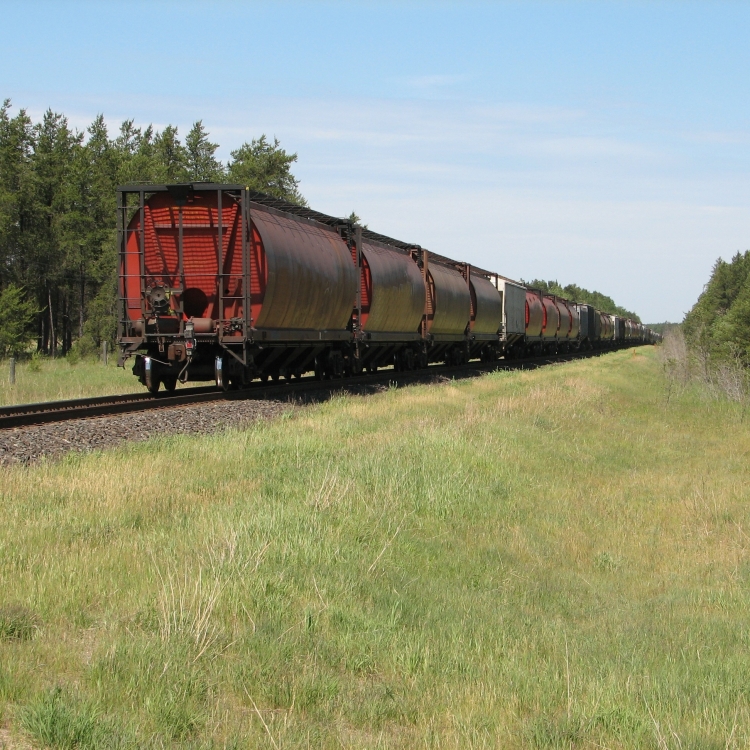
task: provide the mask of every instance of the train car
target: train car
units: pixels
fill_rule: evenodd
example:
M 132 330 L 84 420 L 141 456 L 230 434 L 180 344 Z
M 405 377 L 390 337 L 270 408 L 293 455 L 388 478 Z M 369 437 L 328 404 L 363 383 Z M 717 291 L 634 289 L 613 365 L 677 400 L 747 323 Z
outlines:
M 578 348 L 580 337 L 580 311 L 577 305 L 573 303 L 567 303 L 571 313 L 571 329 L 569 337 L 571 347 Z
M 566 300 L 555 296 L 554 301 L 558 311 L 559 322 L 557 340 L 558 350 L 569 351 L 571 338 L 573 328 L 573 317 L 571 309 Z
M 543 294 L 542 299 L 543 313 L 542 340 L 544 347 L 544 351 L 549 353 L 556 350 L 561 321 L 560 318 L 560 312 L 555 302 L 555 297 L 551 295 Z
M 256 375 L 276 378 L 312 368 L 339 376 L 351 364 L 350 321 L 358 300 L 357 267 L 352 260 L 352 250 L 336 228 L 248 201 L 247 192 L 238 186 L 179 186 L 139 188 L 137 203 L 127 204 L 128 193 L 120 192 L 121 235 L 120 250 L 120 305 L 123 354 L 139 351 L 135 370 L 148 389 L 155 393 L 161 384 L 173 391 L 179 376 L 189 371 L 192 380 L 216 379 L 220 385 L 239 384 Z M 376 273 L 373 301 L 388 290 L 377 288 L 379 278 Z M 413 289 L 400 285 L 400 290 L 408 297 Z
M 620 316 L 613 316 L 614 328 L 614 335 L 613 337 L 615 341 L 621 343 L 625 342 L 626 338 L 625 331 L 625 319 Z
M 599 343 L 601 336 L 601 319 L 599 313 L 593 306 L 584 303 L 579 305 L 581 325 L 580 342 L 581 348 L 592 350 Z
M 586 306 L 582 304 L 575 304 L 575 306 L 579 323 L 579 333 L 577 343 L 577 347 L 581 349 L 585 348 L 589 333 L 589 317 L 586 310 Z
M 490 360 L 495 359 L 501 354 L 504 313 L 503 302 L 503 295 L 497 288 L 496 279 L 485 273 L 481 273 L 467 264 L 465 271 L 466 278 L 468 279 L 471 302 L 471 314 L 469 328 L 470 343 L 469 348 L 469 357 Z
M 543 332 L 546 321 L 543 300 L 543 295 L 541 291 L 536 289 L 526 288 L 525 313 L 525 330 L 524 351 L 526 355 L 534 353 L 540 354 L 542 351 Z
M 503 301 L 503 332 L 501 339 L 503 353 L 507 356 L 515 356 L 522 351 L 524 339 L 526 332 L 526 305 L 527 291 L 525 286 L 499 276 L 497 276 L 495 282 Z
M 592 324 L 593 326 L 593 336 L 591 339 L 595 346 L 600 346 L 602 339 L 602 331 L 603 327 L 602 322 L 602 318 L 599 311 L 589 305 L 590 311 L 592 314 L 590 318 L 590 338 L 592 335 Z
M 455 268 L 428 258 L 429 254 L 425 252 L 422 257 L 422 267 L 427 292 L 423 328 L 423 338 L 433 344 L 429 347 L 427 361 L 448 361 L 454 364 L 460 364 L 467 356 L 466 339 L 465 335 L 469 327 L 471 314 L 471 297 L 468 285 L 459 271 Z
M 361 365 L 372 372 L 384 364 L 390 364 L 395 357 L 407 361 L 414 358 L 421 337 L 419 331 L 425 307 L 426 293 L 424 280 L 421 272 L 408 251 L 371 239 L 361 242 L 360 282 L 355 309 L 358 328 L 362 335 L 362 346 L 360 352 Z

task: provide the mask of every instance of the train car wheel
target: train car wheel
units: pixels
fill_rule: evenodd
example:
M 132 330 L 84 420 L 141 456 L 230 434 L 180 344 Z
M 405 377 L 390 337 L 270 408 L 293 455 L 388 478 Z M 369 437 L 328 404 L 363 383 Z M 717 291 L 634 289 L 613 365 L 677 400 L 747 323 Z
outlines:
M 163 377 L 163 382 L 165 390 L 169 393 L 174 393 L 176 389 L 177 383 L 177 376 L 172 375 Z

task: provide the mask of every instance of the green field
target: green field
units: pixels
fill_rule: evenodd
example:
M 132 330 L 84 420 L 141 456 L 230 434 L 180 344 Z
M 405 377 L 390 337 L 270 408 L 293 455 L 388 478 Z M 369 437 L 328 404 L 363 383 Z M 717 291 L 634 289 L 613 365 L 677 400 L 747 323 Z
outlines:
M 372 397 L 339 397 L 248 429 L 207 438 L 172 437 L 36 467 L 5 469 L 0 478 L 0 741 L 9 747 L 362 748 L 741 748 L 750 744 L 750 485 L 748 424 L 734 406 L 689 389 L 668 395 L 656 351 L 646 347 L 529 372 L 499 373 L 461 382 L 393 389 Z
M 22 360 L 16 364 L 16 384 L 10 385 L 9 359 L 0 360 L 0 406 L 5 405 L 90 397 L 135 392 L 146 392 L 144 388 L 132 373 L 132 359 L 124 369 L 116 367 L 116 355 L 110 357 L 107 367 L 95 359 L 78 359 L 68 358 L 52 359 L 45 357 Z

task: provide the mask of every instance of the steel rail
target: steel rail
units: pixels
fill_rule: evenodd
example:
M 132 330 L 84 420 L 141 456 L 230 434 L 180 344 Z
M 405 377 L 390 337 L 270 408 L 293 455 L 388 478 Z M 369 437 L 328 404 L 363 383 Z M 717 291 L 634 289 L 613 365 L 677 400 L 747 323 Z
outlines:
M 487 363 L 478 361 L 456 366 L 434 364 L 427 368 L 410 371 L 383 370 L 375 373 L 330 380 L 316 380 L 313 375 L 292 381 L 270 384 L 256 381 L 243 389 L 224 392 L 213 386 L 189 388 L 175 393 L 154 395 L 139 393 L 49 402 L 44 402 L 0 407 L 0 430 L 158 409 L 172 408 L 211 401 L 257 399 L 295 399 L 318 392 L 337 392 L 385 384 L 404 385 L 419 382 L 430 382 L 438 378 L 463 378 L 500 370 L 531 369 L 550 364 L 597 356 L 614 350 L 594 350 L 514 360 L 499 360 Z
M 157 408 L 170 405 L 176 400 L 182 403 L 189 403 L 204 395 L 215 393 L 215 386 L 186 388 L 175 394 L 162 394 L 155 396 L 149 393 L 136 393 L 47 402 L 38 402 L 0 407 L 0 429 L 73 419 Z

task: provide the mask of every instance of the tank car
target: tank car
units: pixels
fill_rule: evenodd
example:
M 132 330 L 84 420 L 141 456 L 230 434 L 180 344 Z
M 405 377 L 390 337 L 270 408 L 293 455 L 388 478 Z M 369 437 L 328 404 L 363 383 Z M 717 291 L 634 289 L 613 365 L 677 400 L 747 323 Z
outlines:
M 558 311 L 559 321 L 558 328 L 557 347 L 558 351 L 569 351 L 573 330 L 573 318 L 571 309 L 566 300 L 555 296 L 554 301 Z

